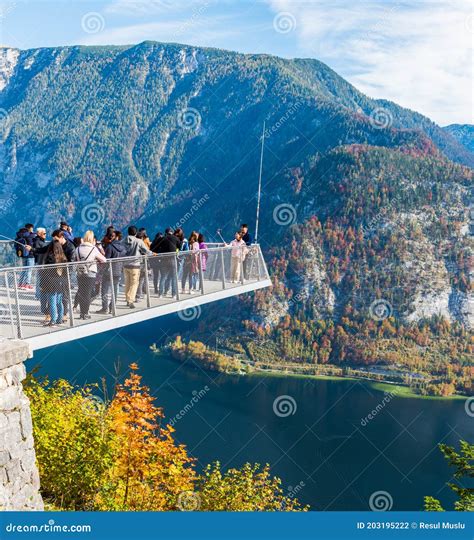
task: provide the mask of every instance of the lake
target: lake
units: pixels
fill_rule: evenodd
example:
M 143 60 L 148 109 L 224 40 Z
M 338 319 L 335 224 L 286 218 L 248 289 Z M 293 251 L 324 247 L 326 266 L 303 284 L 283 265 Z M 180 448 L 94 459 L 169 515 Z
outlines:
M 391 397 L 362 382 L 306 379 L 264 376 L 230 376 L 191 369 L 168 358 L 152 354 L 148 347 L 154 342 L 161 343 L 171 328 L 184 323 L 174 315 L 168 317 L 40 351 L 27 364 L 28 370 L 39 365 L 39 372 L 53 378 L 64 378 L 78 384 L 99 382 L 102 376 L 112 388 L 117 364 L 121 381 L 131 362 L 138 362 L 143 380 L 164 410 L 168 420 L 173 420 L 176 440 L 187 445 L 190 453 L 198 459 L 198 468 L 218 459 L 225 468 L 240 466 L 247 461 L 271 464 L 273 473 L 281 477 L 284 490 L 316 510 L 368 510 L 370 497 L 377 492 L 384 492 L 378 500 L 384 508 L 391 504 L 393 510 L 422 510 L 424 495 L 433 495 L 449 506 L 454 498 L 444 484 L 451 479 L 450 470 L 437 447 L 440 442 L 456 445 L 460 438 L 471 439 L 473 419 L 465 413 L 464 400 L 435 400 Z

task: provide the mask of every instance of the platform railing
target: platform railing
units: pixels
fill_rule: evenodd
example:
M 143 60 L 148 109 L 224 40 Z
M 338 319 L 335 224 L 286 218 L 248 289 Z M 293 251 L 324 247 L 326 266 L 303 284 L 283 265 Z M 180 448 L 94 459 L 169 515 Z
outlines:
M 90 260 L 56 264 L 0 268 L 0 338 L 14 338 L 25 339 L 101 320 L 188 299 L 187 305 L 192 305 L 192 299 L 226 289 L 268 280 L 268 272 L 259 245 L 234 247 L 229 246 L 181 252 L 110 259 L 104 262 Z

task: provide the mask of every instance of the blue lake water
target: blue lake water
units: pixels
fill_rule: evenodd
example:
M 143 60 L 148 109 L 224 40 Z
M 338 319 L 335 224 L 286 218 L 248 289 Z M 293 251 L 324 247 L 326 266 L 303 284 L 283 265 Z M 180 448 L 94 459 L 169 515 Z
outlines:
M 387 399 L 384 394 L 361 382 L 299 379 L 295 378 L 226 376 L 188 368 L 168 358 L 155 356 L 148 349 L 153 342 L 160 343 L 182 321 L 174 315 L 159 320 L 135 325 L 119 332 L 111 332 L 37 352 L 28 365 L 29 369 L 39 365 L 39 372 L 52 378 L 65 378 L 80 385 L 99 382 L 103 377 L 111 389 L 117 376 L 122 381 L 130 362 L 138 362 L 144 383 L 148 386 L 169 419 L 175 418 L 176 440 L 186 444 L 190 453 L 198 459 L 198 467 L 217 459 L 226 467 L 238 467 L 247 461 L 271 464 L 274 474 L 281 477 L 284 490 L 295 495 L 314 510 L 368 510 L 371 494 L 381 491 L 388 493 L 385 499 L 393 502 L 392 510 L 422 510 L 424 494 L 435 496 L 449 506 L 454 498 L 444 484 L 451 479 L 450 470 L 437 447 L 440 442 L 456 445 L 460 438 L 472 439 L 473 418 L 466 414 L 463 400 L 434 400 L 399 398 Z M 277 398 L 283 400 L 281 414 L 293 413 L 279 417 L 273 410 Z M 372 411 L 377 411 L 372 420 L 363 421 Z M 175 416 L 185 410 L 178 421 Z M 191 407 L 193 396 L 197 402 Z M 285 399 L 290 409 L 284 408 Z

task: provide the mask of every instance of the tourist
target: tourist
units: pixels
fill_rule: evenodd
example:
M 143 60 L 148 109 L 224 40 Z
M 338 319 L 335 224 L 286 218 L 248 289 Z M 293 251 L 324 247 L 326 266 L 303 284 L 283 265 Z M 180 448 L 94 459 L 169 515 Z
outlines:
M 64 237 L 70 242 L 72 243 L 74 239 L 74 237 L 72 233 L 72 227 L 69 226 L 66 221 L 61 221 L 60 224 L 59 230 L 60 230 L 64 233 Z
M 105 257 L 109 262 L 104 269 L 101 287 L 102 308 L 96 313 L 103 314 L 112 313 L 113 307 L 112 298 L 112 294 L 114 294 L 115 303 L 117 303 L 119 284 L 122 273 L 123 265 L 123 261 L 114 261 L 114 259 L 118 259 L 126 256 L 126 247 L 119 238 L 116 232 L 110 231 L 107 234 L 107 246 L 105 249 Z
M 242 234 L 236 231 L 234 240 L 229 244 L 232 246 L 231 255 L 231 283 L 239 282 L 241 278 L 241 264 L 245 259 L 248 249 L 245 242 L 242 238 Z
M 207 246 L 204 236 L 201 232 L 200 234 L 199 232 L 198 239 L 200 254 L 200 264 L 202 273 L 203 275 L 206 271 L 207 267 L 207 262 L 209 254 Z M 200 283 L 200 287 L 202 288 L 204 284 Z
M 247 280 L 249 279 L 249 274 L 250 266 L 252 258 L 252 250 L 253 249 L 249 248 L 247 256 L 243 259 L 243 265 L 244 279 Z M 252 244 L 253 240 L 248 230 L 248 225 L 244 223 L 241 225 L 240 232 L 242 236 L 242 239 L 248 247 Z
M 186 293 L 186 281 L 188 281 L 189 289 L 189 294 L 193 294 L 196 290 L 197 284 L 197 278 L 199 271 L 199 254 L 198 256 L 199 248 L 198 235 L 196 232 L 192 232 L 188 241 L 188 249 L 189 253 L 184 256 L 183 269 L 181 281 L 182 289 L 182 294 Z
M 166 296 L 170 288 L 172 297 L 174 297 L 177 293 L 177 262 L 176 255 L 181 247 L 181 240 L 173 232 L 171 228 L 167 228 L 163 237 L 157 248 L 157 253 L 164 256 L 160 257 L 161 263 L 159 290 L 158 296 Z
M 179 251 L 184 253 L 189 251 L 189 244 L 188 240 L 185 236 L 182 228 L 178 228 L 174 230 L 174 235 L 179 239 L 180 245 Z M 182 279 L 184 263 L 186 256 L 182 255 L 177 257 L 178 273 L 178 280 Z
M 147 266 L 144 259 L 142 259 L 140 267 L 140 274 L 139 285 L 137 290 L 136 301 L 140 301 L 143 295 L 147 295 L 147 285 L 146 287 L 147 279 Z M 141 228 L 138 232 L 136 236 L 137 238 L 142 240 L 145 245 L 149 250 L 151 244 L 146 234 L 145 229 Z M 148 242 L 145 241 L 148 240 Z
M 36 230 L 36 235 L 33 240 L 31 253 L 32 253 L 35 261 L 35 265 L 40 265 L 44 263 L 46 253 L 41 253 L 41 248 L 46 247 L 48 243 L 46 240 L 46 229 L 42 227 L 38 227 Z
M 148 236 L 145 228 L 143 227 L 139 229 L 137 236 L 138 237 L 142 239 L 148 250 L 149 249 L 151 248 L 151 241 Z
M 42 273 L 41 282 L 42 292 L 46 297 L 49 308 L 49 316 L 45 321 L 45 326 L 53 327 L 62 324 L 64 320 L 63 296 L 66 285 L 65 284 L 66 278 L 66 266 L 53 266 L 55 267 L 43 269 Z M 67 262 L 62 246 L 58 240 L 53 240 L 49 245 L 44 261 L 44 265 L 59 265 Z
M 125 288 L 125 294 L 127 306 L 132 309 L 135 308 L 135 302 L 140 280 L 141 264 L 140 255 L 152 255 L 153 253 L 149 250 L 141 239 L 137 238 L 137 228 L 131 225 L 128 229 L 128 235 L 125 240 L 126 254 L 127 257 L 134 257 L 134 259 L 124 262 Z
M 46 238 L 46 229 L 42 227 L 38 227 L 36 230 L 36 235 L 33 241 L 33 248 L 32 250 L 35 261 L 35 265 L 37 266 L 43 265 L 46 257 L 46 252 L 41 253 L 40 250 L 48 245 Z M 41 312 L 45 318 L 45 322 L 49 322 L 50 318 L 48 302 L 48 297 L 46 293 L 41 290 L 42 269 L 36 267 L 36 288 L 35 297 L 40 303 Z
M 33 289 L 32 282 L 32 268 L 35 264 L 35 259 L 33 250 L 32 250 L 35 237 L 33 224 L 28 223 L 18 231 L 15 240 L 16 244 L 17 253 L 21 259 L 22 266 L 26 268 L 20 274 L 18 287 L 21 289 Z
M 80 310 L 80 319 L 86 320 L 92 318 L 89 314 L 89 310 L 92 299 L 92 292 L 95 284 L 98 271 L 97 263 L 106 262 L 106 258 L 100 251 L 96 245 L 95 239 L 93 231 L 88 230 L 84 235 L 82 243 L 75 249 L 74 260 L 84 264 L 77 264 L 76 269 L 78 284 L 78 295 Z
M 240 228 L 240 233 L 242 237 L 242 239 L 248 247 L 251 245 L 253 241 L 251 236 L 248 230 L 248 225 L 246 224 L 242 224 Z
M 161 260 L 159 257 L 155 257 L 150 260 L 150 265 L 152 269 L 153 273 L 153 278 L 154 292 L 157 296 L 159 293 L 158 285 L 161 271 Z M 158 254 L 159 246 L 163 238 L 163 232 L 158 232 L 155 236 L 150 248 L 153 253 Z

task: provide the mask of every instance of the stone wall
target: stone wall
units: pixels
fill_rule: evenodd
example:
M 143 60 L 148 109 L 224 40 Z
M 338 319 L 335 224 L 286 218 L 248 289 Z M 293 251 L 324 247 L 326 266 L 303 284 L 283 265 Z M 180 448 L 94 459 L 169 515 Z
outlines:
M 39 490 L 39 477 L 36 463 L 31 416 L 28 399 L 23 392 L 21 381 L 25 378 L 26 372 L 24 362 L 31 354 L 28 345 L 21 341 L 5 341 L 0 341 L 0 510 L 43 510 L 43 503 Z

